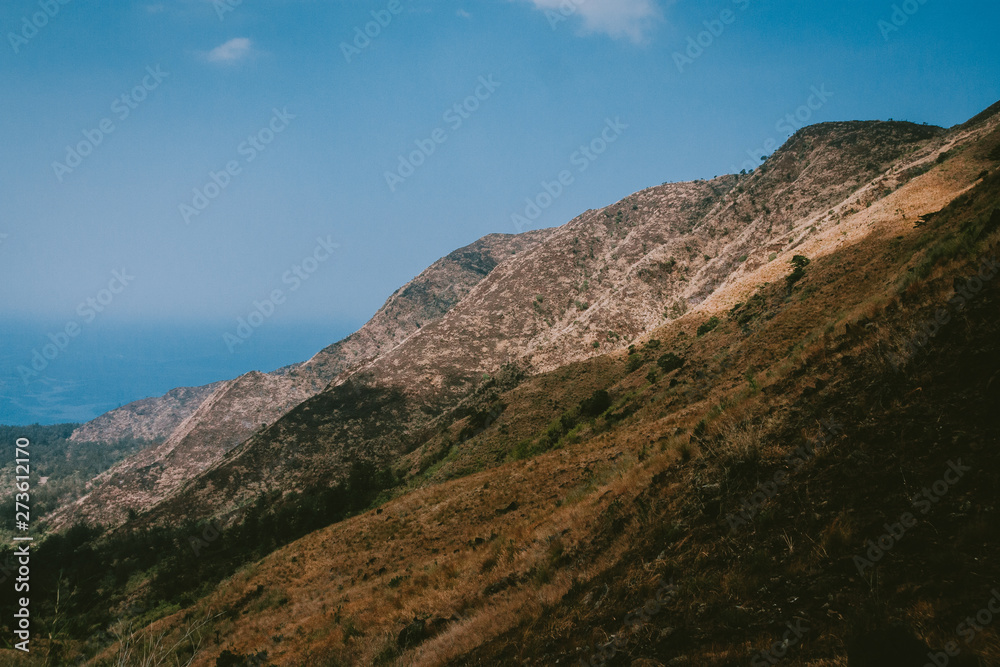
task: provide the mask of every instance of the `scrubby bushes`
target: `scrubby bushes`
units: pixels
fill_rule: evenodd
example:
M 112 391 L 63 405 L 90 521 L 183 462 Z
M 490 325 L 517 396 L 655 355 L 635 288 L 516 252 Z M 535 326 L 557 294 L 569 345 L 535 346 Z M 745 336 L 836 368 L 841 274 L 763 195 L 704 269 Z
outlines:
M 549 451 L 562 441 L 572 443 L 578 442 L 580 438 L 579 433 L 588 421 L 594 419 L 603 414 L 611 407 L 612 401 L 608 392 L 603 389 L 597 389 L 589 397 L 582 400 L 579 405 L 567 411 L 550 423 L 543 434 L 534 440 L 529 439 L 520 441 L 510 452 L 509 457 L 514 460 L 525 459 Z
M 789 291 L 794 285 L 794 284 L 804 277 L 805 273 L 805 267 L 810 264 L 810 259 L 802 255 L 795 255 L 790 262 L 794 268 L 791 274 L 786 277 L 786 281 Z
M 333 486 L 317 486 L 284 495 L 280 490 L 260 495 L 255 503 L 243 510 L 243 521 L 227 527 L 224 520 L 188 521 L 161 526 L 123 528 L 107 536 L 101 527 L 75 526 L 62 534 L 54 534 L 32 549 L 32 581 L 42 593 L 32 597 L 33 615 L 37 612 L 39 634 L 53 632 L 57 618 L 70 619 L 59 624 L 58 631 L 68 638 L 83 639 L 90 637 L 114 621 L 113 610 L 128 594 L 130 582 L 149 581 L 141 590 L 146 597 L 137 601 L 153 608 L 190 604 L 203 591 L 232 575 L 246 563 L 257 561 L 276 549 L 314 531 L 369 508 L 383 492 L 399 483 L 392 472 L 365 461 L 354 461 L 344 480 Z M 0 548 L 0 564 L 16 563 L 11 545 Z M 13 599 L 0 599 L 0 613 L 13 617 Z M 95 608 L 94 599 L 105 603 Z
M 672 352 L 668 352 L 658 357 L 657 364 L 665 374 L 680 368 L 684 365 L 685 360 Z
M 581 401 L 579 409 L 581 415 L 588 417 L 594 417 L 598 416 L 608 409 L 612 403 L 609 393 L 603 389 L 598 389 L 589 397 Z
M 702 336 L 712 331 L 719 325 L 720 321 L 718 317 L 712 316 L 711 318 L 701 325 L 699 327 L 697 330 L 697 336 Z
M 631 373 L 643 366 L 645 361 L 642 355 L 638 353 L 632 353 L 628 355 L 626 366 L 626 372 Z

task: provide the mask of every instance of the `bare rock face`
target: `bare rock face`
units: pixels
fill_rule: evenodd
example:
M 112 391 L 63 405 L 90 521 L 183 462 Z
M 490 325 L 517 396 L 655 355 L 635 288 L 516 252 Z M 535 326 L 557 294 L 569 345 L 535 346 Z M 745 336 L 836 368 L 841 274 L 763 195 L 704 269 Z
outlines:
M 93 491 L 73 504 L 58 510 L 47 518 L 56 529 L 79 519 L 114 525 L 127 518 L 129 511 L 140 512 L 165 498 L 185 482 L 221 458 L 227 452 L 305 400 L 323 390 L 338 374 L 361 361 L 371 359 L 403 342 L 426 325 L 442 317 L 501 262 L 540 241 L 548 232 L 534 232 L 520 236 L 492 234 L 439 260 L 392 295 L 372 319 L 356 333 L 323 350 L 308 361 L 269 373 L 252 372 L 233 380 L 191 389 L 175 389 L 162 397 L 146 399 L 121 407 L 79 427 L 71 437 L 78 441 L 112 442 L 127 436 L 165 441 L 126 460 L 93 480 Z
M 522 360 L 541 372 L 623 346 L 643 333 L 699 305 L 722 284 L 765 263 L 771 249 L 786 249 L 865 185 L 882 174 L 900 156 L 941 134 L 941 129 L 903 123 L 856 123 L 828 123 L 800 131 L 755 174 L 657 186 L 638 193 L 604 209 L 589 211 L 554 231 L 541 243 L 491 273 L 447 315 L 414 334 L 413 338 L 362 369 L 386 385 L 447 388 L 452 378 L 495 369 L 506 361 Z

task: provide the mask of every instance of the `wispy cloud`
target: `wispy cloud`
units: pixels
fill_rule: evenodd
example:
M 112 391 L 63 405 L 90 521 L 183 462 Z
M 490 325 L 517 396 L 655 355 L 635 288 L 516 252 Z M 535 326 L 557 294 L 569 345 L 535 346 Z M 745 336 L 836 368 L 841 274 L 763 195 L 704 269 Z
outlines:
M 584 33 L 604 33 L 614 38 L 626 38 L 636 42 L 645 41 L 649 31 L 662 15 L 656 0 L 528 0 L 538 9 L 548 13 L 553 12 L 562 17 L 569 15 L 569 19 L 582 21 Z
M 470 19 L 472 18 L 472 14 L 467 11 L 463 9 L 459 9 L 457 12 L 457 16 L 462 17 L 460 18 Z
M 234 38 L 213 49 L 207 54 L 207 59 L 212 62 L 229 63 L 235 62 L 244 58 L 250 55 L 252 48 L 252 43 L 250 39 L 246 38 Z

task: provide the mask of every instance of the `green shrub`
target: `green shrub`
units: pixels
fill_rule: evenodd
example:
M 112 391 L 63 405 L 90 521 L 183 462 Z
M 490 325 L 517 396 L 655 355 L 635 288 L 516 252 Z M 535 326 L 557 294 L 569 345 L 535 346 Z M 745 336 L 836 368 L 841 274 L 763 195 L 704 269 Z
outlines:
M 631 373 L 643 366 L 644 362 L 643 356 L 637 353 L 633 353 L 628 356 L 626 364 L 626 372 Z
M 700 326 L 697 331 L 697 336 L 702 336 L 712 331 L 719 325 L 720 321 L 717 316 L 713 316 Z
M 550 424 L 545 433 L 545 438 L 549 444 L 557 443 L 566 429 L 561 417 L 559 420 Z
M 609 393 L 603 389 L 598 389 L 590 397 L 581 401 L 579 408 L 580 414 L 589 417 L 594 417 L 598 416 L 608 409 L 612 403 Z
M 794 267 L 793 272 L 786 277 L 786 284 L 790 290 L 796 282 L 805 276 L 805 267 L 810 264 L 810 259 L 802 255 L 795 255 L 790 262 Z
M 537 447 L 533 441 L 529 439 L 525 439 L 518 442 L 510 452 L 510 458 L 513 460 L 522 460 L 530 457 L 541 451 L 541 449 Z
M 259 665 L 263 666 L 268 664 L 268 652 L 264 650 L 251 654 L 245 655 L 233 652 L 227 649 L 222 652 L 216 659 L 215 663 L 216 667 L 241 667 L 245 665 Z
M 668 352 L 660 356 L 657 361 L 657 364 L 665 374 L 680 368 L 684 365 L 686 361 L 672 352 Z

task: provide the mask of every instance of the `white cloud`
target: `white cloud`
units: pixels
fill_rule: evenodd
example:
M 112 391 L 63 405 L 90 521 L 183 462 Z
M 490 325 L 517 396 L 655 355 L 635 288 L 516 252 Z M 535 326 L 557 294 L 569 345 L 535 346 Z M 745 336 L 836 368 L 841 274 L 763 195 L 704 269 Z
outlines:
M 459 9 L 457 12 L 457 15 L 462 18 L 468 19 L 472 19 L 472 14 L 463 9 Z
M 247 57 L 251 53 L 252 43 L 250 39 L 246 38 L 234 38 L 217 47 L 210 51 L 207 55 L 208 60 L 214 62 L 231 63 Z
M 553 25 L 559 25 L 563 22 L 558 19 L 582 20 L 584 31 L 590 33 L 605 33 L 614 38 L 627 38 L 636 42 L 643 41 L 652 27 L 661 16 L 661 12 L 655 0 L 529 0 L 538 9 L 544 11 Z

